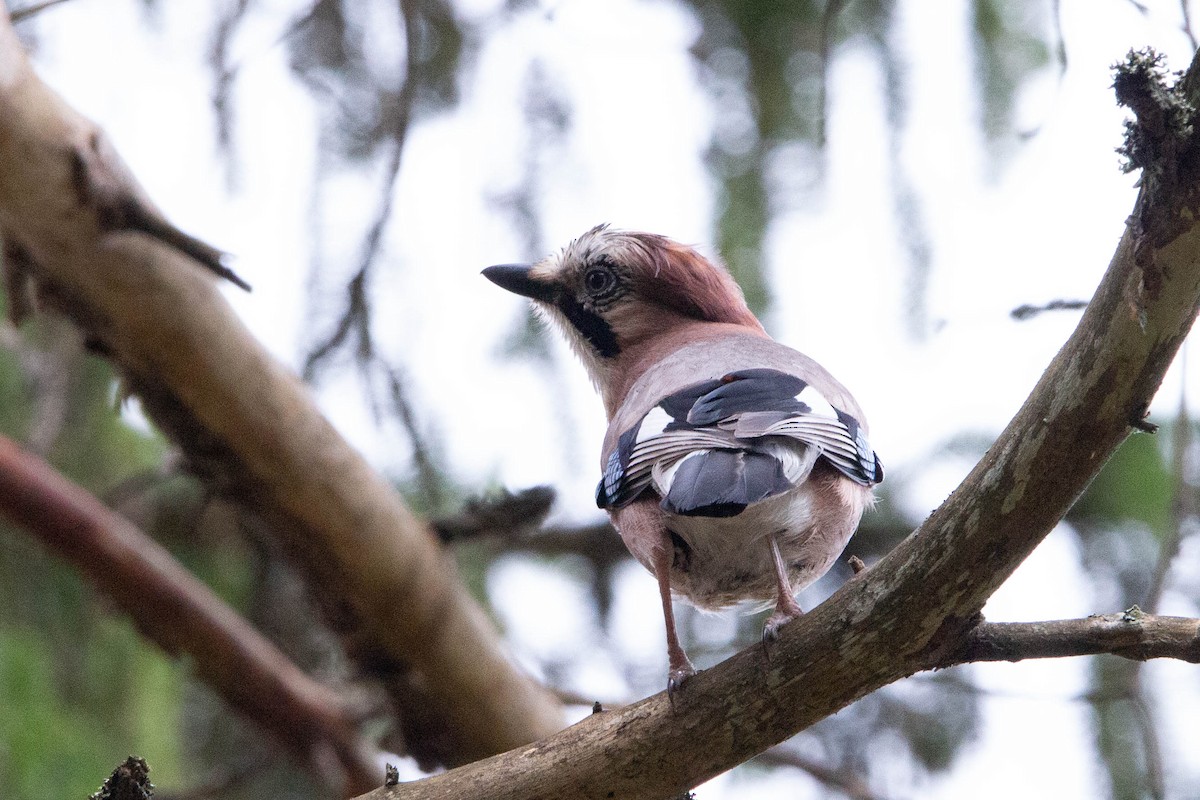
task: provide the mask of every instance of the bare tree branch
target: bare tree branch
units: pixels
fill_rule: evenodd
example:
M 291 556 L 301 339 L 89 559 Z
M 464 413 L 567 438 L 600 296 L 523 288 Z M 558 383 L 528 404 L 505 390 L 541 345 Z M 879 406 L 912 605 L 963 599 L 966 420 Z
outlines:
M 1139 661 L 1155 658 L 1171 658 L 1200 664 L 1200 619 L 1148 615 L 1135 606 L 1123 612 L 1078 619 L 1023 623 L 982 623 L 970 630 L 956 650 L 944 654 L 929 668 L 940 668 L 968 662 L 993 661 L 1017 661 L 1029 659 L 1104 654 L 1112 654 Z
M 358 736 L 352 715 L 333 691 L 311 679 L 204 584 L 195 578 L 162 547 L 78 486 L 66 480 L 41 459 L 0 436 L 0 515 L 19 525 L 85 575 L 98 591 L 131 617 L 141 632 L 172 656 L 189 655 L 197 675 L 236 711 L 270 733 L 322 779 L 330 778 L 317 768 L 317 755 L 332 754 L 339 769 L 331 787 L 337 792 L 363 792 L 378 784 L 373 748 Z
M 221 295 L 211 274 L 198 268 L 184 250 L 133 228 L 108 225 L 95 193 L 79 192 L 79 152 L 88 153 L 87 174 L 124 183 L 108 187 L 112 197 L 145 196 L 113 150 L 91 146 L 102 139 L 96 126 L 69 107 L 37 77 L 6 17 L 0 14 L 0 232 L 27 250 L 40 295 L 75 321 L 109 358 L 151 418 L 181 447 L 188 465 L 213 489 L 238 502 L 268 525 L 303 570 L 328 620 L 365 673 L 412 691 L 392 693 L 403 712 L 407 746 L 424 765 L 465 763 L 545 736 L 562 726 L 560 703 L 508 661 L 493 625 L 462 585 L 451 558 L 422 520 L 415 518 L 392 489 L 321 415 L 303 385 L 253 339 Z

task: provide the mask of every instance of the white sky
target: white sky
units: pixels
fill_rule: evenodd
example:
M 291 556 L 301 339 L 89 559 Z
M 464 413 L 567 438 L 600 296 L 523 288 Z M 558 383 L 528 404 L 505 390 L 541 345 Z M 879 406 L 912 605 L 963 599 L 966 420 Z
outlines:
M 919 519 L 941 500 L 971 466 L 965 462 L 925 467 L 930 453 L 945 439 L 964 430 L 1000 431 L 1076 323 L 1076 315 L 1060 312 L 1017 324 L 1007 314 L 1016 305 L 1092 295 L 1132 206 L 1135 176 L 1120 174 L 1117 155 L 1124 115 L 1112 99 L 1110 66 L 1130 48 L 1153 44 L 1180 70 L 1191 57 L 1175 1 L 1148 2 L 1145 16 L 1126 0 L 1062 0 L 1062 15 L 1069 65 L 1060 82 L 1051 69 L 1020 98 L 1018 128 L 1038 130 L 990 184 L 973 116 L 965 4 L 901 2 L 911 105 L 903 166 L 919 192 L 935 253 L 927 307 L 937 330 L 920 341 L 909 336 L 900 311 L 907 271 L 890 206 L 881 67 L 870 52 L 850 45 L 834 63 L 827 187 L 820 201 L 783 214 L 769 232 L 769 256 L 777 305 L 766 321 L 777 337 L 817 358 L 853 390 L 872 421 L 872 441 L 893 476 L 908 475 L 913 485 L 904 510 Z M 656 231 L 712 249 L 712 182 L 700 163 L 715 116 L 686 51 L 697 34 L 696 21 L 669 2 L 577 0 L 543 4 L 488 38 L 460 107 L 412 130 L 376 288 L 376 331 L 383 346 L 407 369 L 423 420 L 447 443 L 447 460 L 466 483 L 556 484 L 561 518 L 590 520 L 603 413 L 583 372 L 560 342 L 554 344 L 559 375 L 549 378 L 525 362 L 503 363 L 495 353 L 523 309 L 477 274 L 482 267 L 525 257 L 508 222 L 482 199 L 510 188 L 520 175 L 522 76 L 535 57 L 571 97 L 573 117 L 565 147 L 544 154 L 539 219 L 550 241 L 562 244 L 598 221 Z M 307 94 L 289 78 L 285 49 L 276 44 L 294 4 L 263 3 L 235 41 L 238 184 L 228 192 L 215 149 L 205 58 L 211 3 L 195 0 L 160 3 L 158 35 L 148 35 L 137 0 L 75 0 L 37 22 L 39 70 L 72 104 L 103 124 L 150 193 L 180 226 L 237 255 L 236 269 L 256 287 L 254 293 L 226 292 L 246 323 L 279 358 L 295 366 L 312 335 L 303 314 L 309 266 L 317 116 Z M 1086 688 L 1082 660 L 978 667 L 987 728 L 947 776 L 919 788 L 921 797 L 1096 797 L 1104 791 L 1085 739 L 1089 707 L 1069 699 Z M 593 644 L 596 624 L 578 580 L 514 559 L 491 577 L 506 599 L 499 610 L 517 653 L 540 655 Z M 987 607 L 992 620 L 1051 618 L 1117 610 L 1090 608 L 1070 537 L 1056 531 Z M 390 422 L 379 430 L 349 380 L 334 380 L 319 396 L 334 423 L 384 471 L 403 475 L 408 442 Z M 325 263 L 351 270 L 378 194 L 376 177 L 351 176 L 328 193 Z M 661 630 L 650 577 L 633 568 L 619 580 L 617 626 L 621 655 L 661 661 Z M 1194 788 L 1200 772 L 1183 710 L 1196 708 L 1196 675 L 1176 665 L 1156 665 L 1149 671 L 1176 686 L 1166 758 Z M 767 779 L 721 778 L 699 791 L 700 799 L 817 796 L 809 780 L 783 772 Z M 624 690 L 611 653 L 600 653 L 581 680 L 602 696 Z M 384 53 L 402 46 L 385 20 L 371 45 Z M 1171 374 L 1155 408 L 1170 414 L 1180 389 Z M 498 0 L 460 2 L 480 16 L 499 6 Z

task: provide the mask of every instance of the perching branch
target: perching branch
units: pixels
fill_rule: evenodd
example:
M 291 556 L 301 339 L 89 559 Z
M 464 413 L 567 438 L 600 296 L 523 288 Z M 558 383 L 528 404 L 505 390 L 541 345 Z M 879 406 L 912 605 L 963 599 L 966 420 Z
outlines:
M 167 550 L 37 457 L 0 436 L 0 515 L 19 525 L 86 576 L 101 594 L 130 616 L 142 634 L 173 656 L 189 656 L 196 674 L 234 709 L 265 730 L 340 794 L 363 792 L 379 783 L 373 747 L 359 737 L 350 711 L 332 690 L 310 678 L 205 585 L 178 563 Z M 330 765 L 336 765 L 339 774 L 327 774 Z
M 936 664 L 951 663 L 977 630 L 983 604 L 1054 527 L 1144 413 L 1196 316 L 1200 292 L 1200 184 L 1193 172 L 1200 163 L 1200 147 L 1191 124 L 1200 92 L 1200 59 L 1174 90 L 1145 60 L 1131 57 L 1122 74 L 1138 73 L 1138 81 L 1124 81 L 1121 100 L 1139 114 L 1130 129 L 1131 149 L 1144 171 L 1137 206 L 1109 268 L 1078 325 L 1014 419 L 959 488 L 908 539 L 818 607 L 787 626 L 767 658 L 757 645 L 691 678 L 669 703 L 663 693 L 614 712 L 597 713 L 549 739 L 426 780 L 370 792 L 370 800 L 489 797 L 499 800 L 539 797 L 654 798 L 673 796 L 752 757 L 879 688 Z M 1107 634 L 1118 649 L 1134 653 L 1156 652 L 1142 633 L 1134 640 Z M 1188 125 L 1177 126 L 1181 107 Z
M 316 407 L 304 386 L 255 341 L 222 297 L 210 270 L 196 268 L 206 251 L 162 238 L 144 224 L 112 225 L 109 198 L 136 198 L 142 207 L 153 208 L 96 126 L 69 107 L 36 76 L 7 18 L 0 13 L 0 235 L 28 253 L 27 277 L 34 281 L 43 306 L 63 311 L 111 361 L 151 418 L 182 449 L 188 466 L 208 484 L 263 520 L 303 571 L 322 609 L 360 669 L 391 687 L 411 754 L 425 765 L 463 763 L 549 735 L 561 726 L 561 705 L 506 658 L 493 625 L 460 581 L 452 559 L 423 522 L 413 516 L 394 491 L 334 429 Z

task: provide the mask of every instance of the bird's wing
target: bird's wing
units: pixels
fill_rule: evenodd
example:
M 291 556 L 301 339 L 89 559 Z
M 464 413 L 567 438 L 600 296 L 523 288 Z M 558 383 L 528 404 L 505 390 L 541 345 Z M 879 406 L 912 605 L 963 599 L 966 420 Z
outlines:
M 795 375 L 772 369 L 746 369 L 688 386 L 662 399 L 634 425 L 620 435 L 606 462 L 596 497 L 599 507 L 616 508 L 629 503 L 653 483 L 664 498 L 664 507 L 677 513 L 736 514 L 749 503 L 785 491 L 806 478 L 815 460 L 821 456 L 845 476 L 867 487 L 882 480 L 882 468 L 855 417 L 831 405 L 817 390 Z

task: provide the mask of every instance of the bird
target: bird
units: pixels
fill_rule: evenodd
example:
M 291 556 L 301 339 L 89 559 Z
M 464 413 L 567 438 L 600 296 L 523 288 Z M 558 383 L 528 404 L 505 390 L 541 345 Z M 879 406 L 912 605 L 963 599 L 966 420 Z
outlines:
M 628 550 L 657 580 L 666 630 L 669 697 L 696 671 L 677 637 L 672 598 L 676 595 L 702 609 L 717 610 L 748 601 L 775 608 L 763 626 L 763 646 L 776 639 L 783 625 L 804 614 L 794 595 L 828 572 L 873 501 L 872 487 L 883 480 L 883 466 L 868 442 L 868 422 L 852 394 L 815 360 L 772 339 L 747 305 L 741 290 L 728 271 L 693 248 L 661 235 L 598 225 L 539 262 L 488 266 L 482 274 L 501 288 L 530 299 L 537 310 L 565 335 L 598 391 L 608 418 L 595 501 L 607 512 Z

